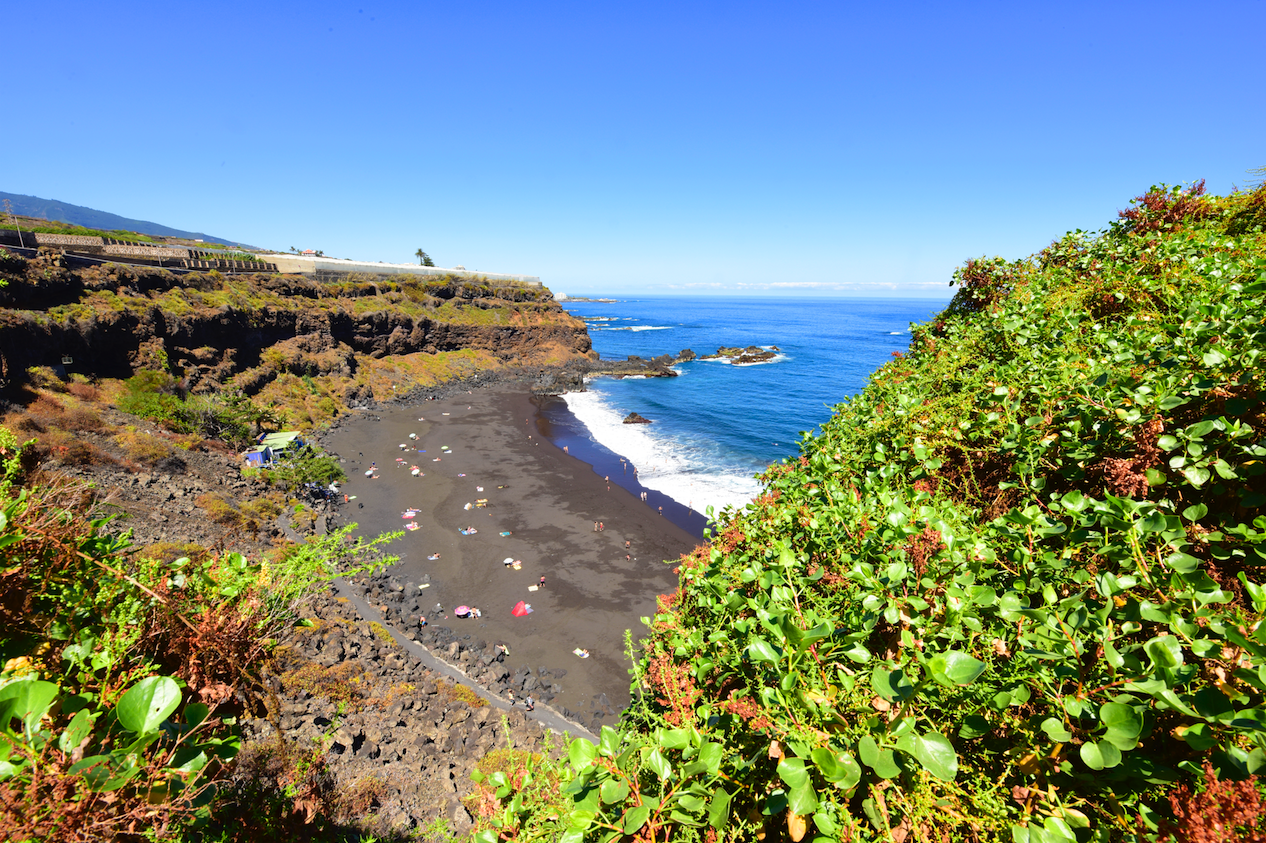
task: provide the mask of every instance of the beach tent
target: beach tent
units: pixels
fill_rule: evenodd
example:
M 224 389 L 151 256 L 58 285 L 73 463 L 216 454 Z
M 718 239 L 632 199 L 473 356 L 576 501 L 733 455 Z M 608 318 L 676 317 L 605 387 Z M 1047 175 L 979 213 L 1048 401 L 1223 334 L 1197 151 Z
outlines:
M 264 446 L 256 446 L 244 452 L 243 457 L 248 466 L 257 468 L 271 465 L 274 455 L 271 448 Z
M 306 443 L 302 440 L 301 435 L 298 431 L 288 431 L 265 434 L 257 444 L 271 449 L 274 455 L 279 455 L 293 448 L 296 449 L 304 447 Z
M 519 601 L 512 610 L 512 615 L 519 617 L 526 616 L 531 610 L 524 601 Z

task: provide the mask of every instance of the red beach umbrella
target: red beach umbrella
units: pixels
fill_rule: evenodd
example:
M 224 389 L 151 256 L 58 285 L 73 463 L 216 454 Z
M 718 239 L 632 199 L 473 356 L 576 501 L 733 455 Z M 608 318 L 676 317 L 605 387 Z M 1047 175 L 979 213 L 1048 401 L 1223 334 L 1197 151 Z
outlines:
M 525 616 L 528 614 L 528 610 L 524 601 L 520 601 L 512 608 L 512 615 L 519 617 Z

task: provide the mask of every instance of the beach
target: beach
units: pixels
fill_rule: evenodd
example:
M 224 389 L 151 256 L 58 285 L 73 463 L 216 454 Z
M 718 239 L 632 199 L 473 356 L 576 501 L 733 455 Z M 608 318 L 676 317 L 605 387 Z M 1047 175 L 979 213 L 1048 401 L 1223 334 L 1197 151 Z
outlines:
M 432 626 L 448 626 L 455 634 L 509 647 L 508 666 L 565 670 L 553 708 L 589 713 L 604 696 L 615 713 L 628 704 L 631 665 L 624 650 L 625 629 L 638 640 L 645 630 L 639 618 L 654 614 L 656 596 L 676 590 L 675 560 L 699 544 L 698 534 L 678 526 L 679 511 L 661 517 L 657 500 L 641 501 L 635 486 L 600 462 L 598 469 L 543 436 L 548 424 L 522 386 L 499 386 L 398 407 L 386 406 L 348 416 L 322 438 L 326 449 L 340 457 L 350 479 L 339 490 L 350 498 L 341 508 L 343 523 L 357 522 L 359 534 L 370 537 L 417 523 L 387 549 L 401 558 L 391 573 L 416 584 L 429 578 L 424 605 L 444 611 L 426 615 Z M 452 612 L 460 604 L 481 610 L 480 618 L 457 619 Z M 520 600 L 530 604 L 532 613 L 517 618 L 511 611 Z M 519 569 L 502 564 L 507 558 L 522 562 Z M 589 651 L 588 659 L 573 654 L 576 648 Z M 473 535 L 461 535 L 459 529 L 475 527 Z

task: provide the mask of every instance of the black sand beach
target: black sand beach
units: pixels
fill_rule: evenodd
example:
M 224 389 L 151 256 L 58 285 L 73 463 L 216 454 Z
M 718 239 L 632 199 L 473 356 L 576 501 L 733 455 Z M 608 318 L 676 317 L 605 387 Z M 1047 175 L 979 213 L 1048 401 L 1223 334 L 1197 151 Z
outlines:
M 639 618 L 653 614 L 656 596 L 676 589 L 672 561 L 698 544 L 697 530 L 688 531 L 674 523 L 678 513 L 668 506 L 661 518 L 656 499 L 643 503 L 612 476 L 610 486 L 592 466 L 548 441 L 539 428 L 547 424 L 521 387 L 493 387 L 401 408 L 382 408 L 349 417 L 323 438 L 327 448 L 344 459 L 349 480 L 341 490 L 356 498 L 341 507 L 344 521 L 359 523 L 359 533 L 369 536 L 404 528 L 403 512 L 412 506 L 418 526 L 387 549 L 401 558 L 393 573 L 417 583 L 428 574 L 427 606 L 443 605 L 447 619 L 429 617 L 432 623 L 509 647 L 508 665 L 567 669 L 553 707 L 587 711 L 596 697 L 605 694 L 616 711 L 628 704 L 630 676 L 622 641 L 626 629 L 639 639 L 644 629 Z M 481 619 L 455 619 L 452 608 L 464 604 L 482 610 Z M 534 612 L 515 618 L 510 610 L 522 599 Z M 503 564 L 506 557 L 523 562 L 520 571 Z M 572 650 L 587 649 L 592 657 L 581 660 Z M 475 535 L 460 535 L 459 528 L 476 527 Z M 378 480 L 364 476 L 374 462 Z M 529 591 L 545 576 L 545 587 Z

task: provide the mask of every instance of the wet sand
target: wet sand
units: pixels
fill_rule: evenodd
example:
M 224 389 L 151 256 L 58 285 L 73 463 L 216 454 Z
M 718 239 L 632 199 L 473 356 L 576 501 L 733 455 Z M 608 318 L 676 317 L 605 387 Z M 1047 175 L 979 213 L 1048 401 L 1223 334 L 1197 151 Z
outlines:
M 449 617 L 431 623 L 510 647 L 508 666 L 562 668 L 567 671 L 552 707 L 588 713 L 603 693 L 617 712 L 628 703 L 630 676 L 623 640 L 626 629 L 638 640 L 646 631 L 639 619 L 654 613 L 656 596 L 676 589 L 677 579 L 669 563 L 699 544 L 698 534 L 673 523 L 686 517 L 666 507 L 667 516 L 659 516 L 657 500 L 644 503 L 613 476 L 609 485 L 591 465 L 553 445 L 540 431 L 547 423 L 520 387 L 494 387 L 401 408 L 382 408 L 349 417 L 322 439 L 327 449 L 343 458 L 349 478 L 342 491 L 357 498 L 341 507 L 343 523 L 358 522 L 358 533 L 368 536 L 404 528 L 403 510 L 416 507 L 419 529 L 407 532 L 387 549 L 402 558 L 392 572 L 410 582 L 430 576 L 426 607 L 442 604 Z M 451 610 L 462 603 L 482 610 L 480 619 L 456 620 Z M 510 611 L 520 599 L 532 605 L 533 614 L 515 618 Z M 521 571 L 502 565 L 507 556 L 523 562 Z M 377 462 L 378 480 L 364 477 L 372 462 Z M 592 655 L 582 660 L 571 652 L 580 646 Z M 478 534 L 463 536 L 457 530 L 474 525 Z M 473 506 L 481 497 L 488 500 L 487 508 Z M 546 577 L 544 589 L 528 590 Z M 410 475 L 415 464 L 424 476 Z

